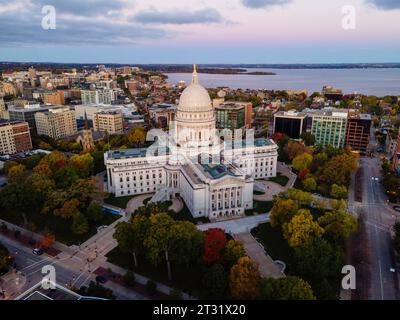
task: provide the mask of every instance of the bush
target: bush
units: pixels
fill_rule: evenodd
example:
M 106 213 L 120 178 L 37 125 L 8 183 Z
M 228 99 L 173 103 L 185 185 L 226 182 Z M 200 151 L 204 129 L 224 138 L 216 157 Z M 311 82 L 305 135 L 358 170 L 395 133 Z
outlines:
M 127 271 L 125 275 L 124 274 L 122 281 L 123 279 L 124 284 L 130 287 L 133 287 L 135 284 L 135 274 L 131 271 Z
M 152 280 L 148 280 L 146 284 L 146 290 L 149 296 L 154 296 L 156 292 L 157 288 L 157 284 L 153 281 Z

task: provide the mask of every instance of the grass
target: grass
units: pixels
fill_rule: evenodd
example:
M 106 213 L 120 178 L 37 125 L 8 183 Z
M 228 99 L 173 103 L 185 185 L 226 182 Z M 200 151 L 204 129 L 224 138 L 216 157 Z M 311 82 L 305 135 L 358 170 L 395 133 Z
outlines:
M 207 217 L 194 218 L 191 213 L 187 207 L 185 203 L 183 203 L 183 208 L 180 212 L 176 213 L 173 211 L 169 211 L 169 215 L 176 220 L 181 221 L 188 221 L 193 223 L 196 224 L 200 222 L 201 223 L 209 223 L 210 221 Z
M 121 208 L 122 209 L 126 209 L 127 205 L 127 204 L 131 199 L 135 197 L 134 195 L 130 196 L 120 197 L 116 197 L 112 194 L 111 194 L 106 198 L 104 199 L 104 203 L 117 207 Z
M 273 228 L 269 223 L 265 223 L 267 224 L 262 224 L 255 228 L 251 231 L 252 235 L 263 245 L 267 253 L 271 256 L 273 260 L 280 260 L 286 263 L 286 267 L 285 274 L 289 273 L 294 260 L 293 255 L 293 250 L 288 244 L 286 240 L 283 236 L 281 229 L 279 227 Z
M 264 195 L 265 193 L 266 192 L 262 192 L 254 190 L 253 193 L 255 195 Z
M 269 181 L 271 181 L 279 184 L 284 187 L 286 186 L 289 180 L 289 178 L 287 176 L 283 175 L 280 173 L 278 173 L 276 177 L 270 178 L 269 177 Z
M 273 206 L 273 202 L 271 201 L 254 201 L 253 204 L 253 209 L 247 210 L 245 211 L 245 215 L 248 216 L 252 216 L 256 214 L 256 213 L 260 214 L 264 214 L 270 212 Z
M 109 262 L 126 269 L 131 270 L 137 273 L 153 280 L 173 287 L 181 290 L 195 296 L 200 296 L 201 281 L 202 274 L 204 274 L 204 268 L 201 264 L 196 265 L 192 265 L 188 267 L 171 264 L 172 276 L 172 280 L 171 284 L 168 280 L 166 263 L 164 261 L 156 267 L 152 265 L 142 256 L 138 258 L 138 265 L 137 269 L 134 265 L 133 258 L 130 254 L 123 252 L 117 247 L 111 251 L 106 255 Z
M 80 235 L 76 234 L 71 230 L 72 226 L 72 219 L 66 220 L 51 214 L 45 215 L 36 212 L 32 212 L 26 215 L 29 227 L 33 232 L 44 234 L 49 233 L 54 233 L 56 240 L 69 246 L 72 245 L 82 243 L 84 242 L 97 233 L 97 227 L 104 225 L 109 225 L 118 219 L 119 215 L 114 215 L 110 213 L 104 213 L 101 220 L 95 223 L 89 221 L 89 229 L 87 233 Z M 20 226 L 24 224 L 24 220 L 21 213 L 11 212 L 1 212 L 0 218 L 9 222 Z

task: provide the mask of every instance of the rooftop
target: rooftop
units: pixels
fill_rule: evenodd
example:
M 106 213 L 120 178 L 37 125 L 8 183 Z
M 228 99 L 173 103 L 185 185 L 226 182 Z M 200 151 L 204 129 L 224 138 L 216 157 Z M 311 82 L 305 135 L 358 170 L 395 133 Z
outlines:
M 234 176 L 235 175 L 231 168 L 221 163 L 222 164 L 203 164 L 201 165 L 202 167 L 209 176 L 213 179 L 218 179 L 228 175 Z
M 117 159 L 138 158 L 142 157 L 146 157 L 147 155 L 148 148 L 139 148 L 135 149 L 117 150 L 108 151 L 107 154 L 108 158 L 116 160 Z M 166 147 L 162 148 L 158 148 L 156 152 L 155 156 L 163 155 L 167 155 L 169 151 L 170 150 Z

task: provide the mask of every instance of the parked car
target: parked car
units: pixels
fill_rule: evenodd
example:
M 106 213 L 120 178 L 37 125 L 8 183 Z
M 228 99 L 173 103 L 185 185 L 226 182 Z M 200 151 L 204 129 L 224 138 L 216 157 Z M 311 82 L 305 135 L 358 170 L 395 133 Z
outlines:
M 103 284 L 107 282 L 107 279 L 103 276 L 98 276 L 95 278 L 96 282 L 98 282 L 102 284 Z
M 38 255 L 42 255 L 44 252 L 45 251 L 41 248 L 35 248 L 32 250 L 33 254 Z
M 400 206 L 395 206 L 392 208 L 396 211 L 400 212 Z

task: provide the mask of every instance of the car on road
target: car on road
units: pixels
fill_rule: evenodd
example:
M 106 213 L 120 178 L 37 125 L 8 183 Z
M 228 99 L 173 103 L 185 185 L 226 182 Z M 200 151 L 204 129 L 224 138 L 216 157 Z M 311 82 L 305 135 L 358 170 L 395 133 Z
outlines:
M 98 276 L 95 278 L 96 282 L 98 282 L 102 284 L 103 284 L 107 282 L 107 279 L 103 276 Z
M 400 206 L 395 206 L 392 208 L 396 211 L 400 212 Z
M 35 248 L 32 250 L 33 254 L 38 255 L 42 255 L 44 252 L 45 251 L 41 248 Z

